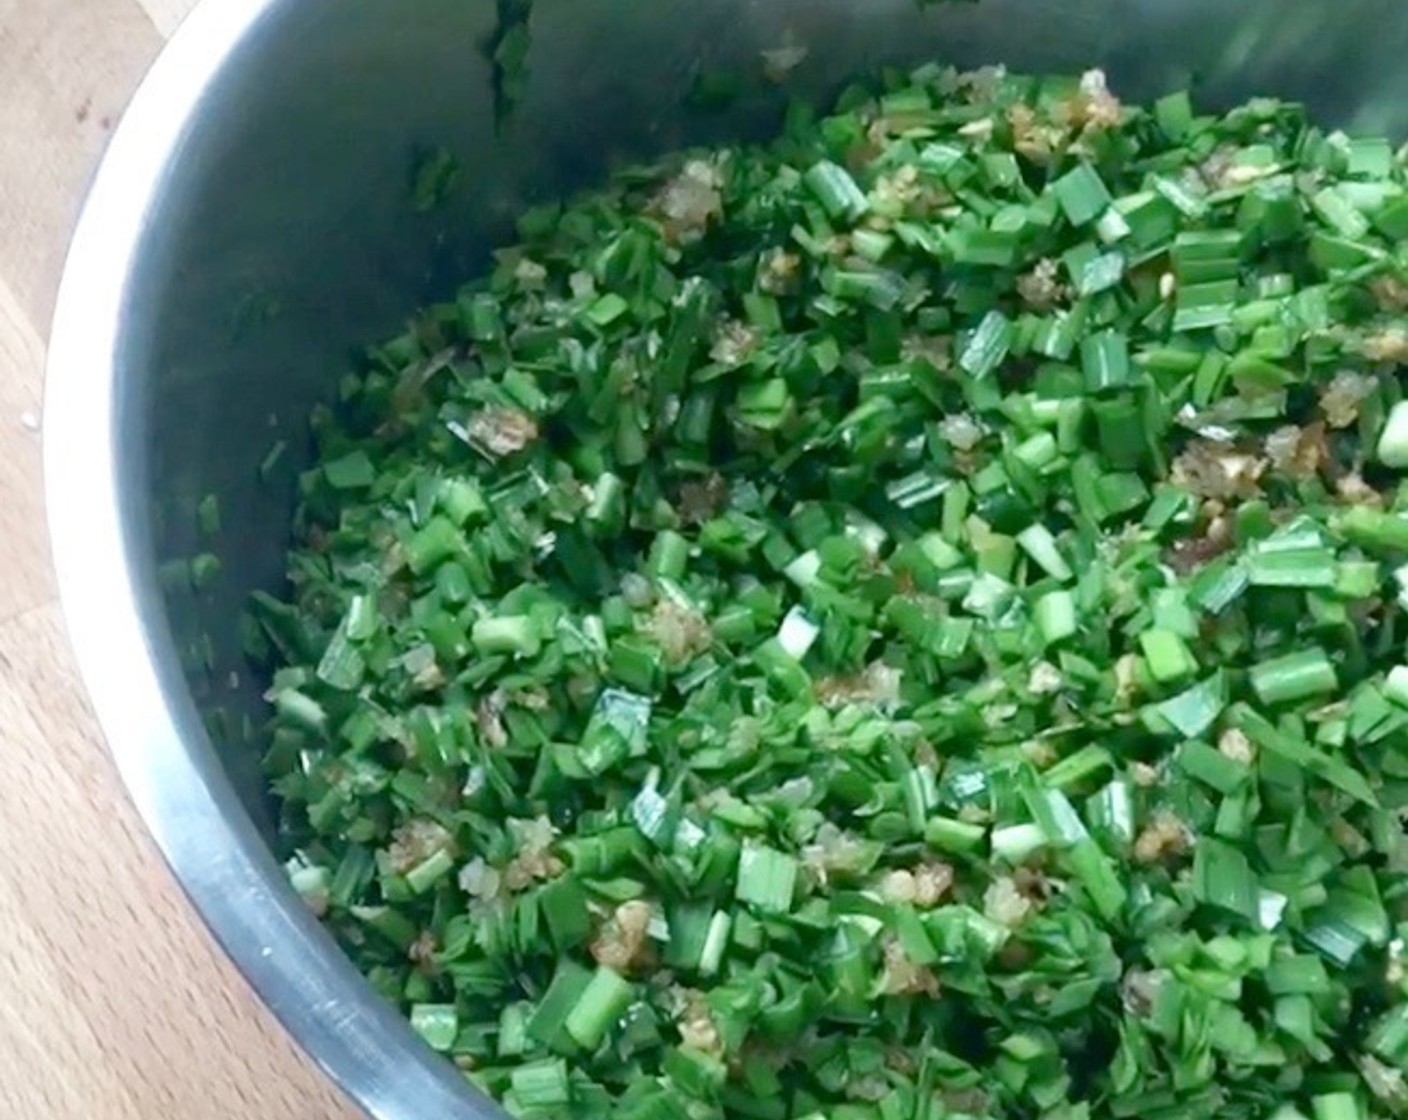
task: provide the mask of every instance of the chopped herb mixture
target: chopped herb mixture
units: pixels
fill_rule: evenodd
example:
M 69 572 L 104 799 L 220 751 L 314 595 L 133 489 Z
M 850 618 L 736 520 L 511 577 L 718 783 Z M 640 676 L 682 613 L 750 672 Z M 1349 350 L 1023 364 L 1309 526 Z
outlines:
M 1368 1119 L 1408 1112 L 1404 810 L 1408 797 L 1408 423 L 1397 371 L 1408 352 L 1408 172 L 1390 144 L 1317 129 L 1298 107 L 1267 99 L 1209 117 L 1177 93 L 1144 108 L 1121 104 L 1099 73 L 1050 80 L 928 66 L 819 120 L 799 110 L 772 147 L 694 152 L 622 175 L 606 193 L 527 214 L 492 274 L 373 352 L 313 425 L 322 457 L 302 479 L 289 602 L 257 597 L 254 651 L 273 669 L 271 773 L 295 887 L 426 1040 L 519 1116 L 639 1120 Z

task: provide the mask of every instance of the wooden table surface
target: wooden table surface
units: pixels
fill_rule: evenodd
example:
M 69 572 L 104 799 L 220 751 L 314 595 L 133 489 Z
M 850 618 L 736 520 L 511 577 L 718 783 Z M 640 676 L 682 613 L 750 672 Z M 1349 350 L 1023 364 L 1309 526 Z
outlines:
M 358 1115 L 304 1059 L 222 955 L 171 878 L 122 789 L 78 683 L 56 600 L 44 529 L 40 459 L 44 346 L 65 246 L 86 182 L 134 85 L 193 0 L 0 0 L 0 1120 L 349 1120 Z

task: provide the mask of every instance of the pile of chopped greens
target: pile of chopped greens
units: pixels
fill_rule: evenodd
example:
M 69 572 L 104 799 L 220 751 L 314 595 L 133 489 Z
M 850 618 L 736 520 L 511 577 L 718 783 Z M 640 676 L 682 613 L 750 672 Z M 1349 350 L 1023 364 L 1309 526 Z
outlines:
M 692 152 L 622 175 L 605 193 L 528 213 L 491 274 L 378 348 L 313 423 L 321 459 L 302 479 L 289 602 L 257 597 L 254 651 L 273 669 L 271 772 L 295 886 L 424 1038 L 518 1116 L 639 1120 L 1365 1119 L 1408 1113 L 1408 973 L 1404 958 L 1408 751 L 1408 414 L 1396 370 L 1408 357 L 1408 171 L 1390 144 L 1317 129 L 1299 107 L 1265 99 L 1210 117 L 1179 93 L 1142 108 L 1120 104 L 1098 73 L 1049 80 L 926 66 L 819 119 L 799 109 L 771 147 Z

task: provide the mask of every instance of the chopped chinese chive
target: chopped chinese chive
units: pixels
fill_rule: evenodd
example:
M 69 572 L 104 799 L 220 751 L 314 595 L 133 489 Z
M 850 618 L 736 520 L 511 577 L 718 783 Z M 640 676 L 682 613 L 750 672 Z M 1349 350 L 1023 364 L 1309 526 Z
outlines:
M 1086 337 L 1081 346 L 1081 360 L 1085 375 L 1086 388 L 1093 392 L 1125 387 L 1130 382 L 1130 366 L 1127 338 L 1119 331 L 1106 331 Z
M 991 838 L 992 853 L 995 857 L 1015 866 L 1024 862 L 1047 844 L 1047 837 L 1041 828 L 1034 824 L 1028 823 L 1009 826 L 993 830 Z
M 1195 850 L 1193 870 L 1193 891 L 1199 902 L 1245 919 L 1249 923 L 1256 923 L 1259 915 L 1258 891 L 1255 876 L 1244 854 L 1238 849 L 1218 840 L 1206 838 L 1199 841 Z
M 928 820 L 924 830 L 925 842 L 937 849 L 957 854 L 973 854 L 981 849 L 988 834 L 986 829 L 980 824 L 939 817 Z
M 732 926 L 732 916 L 725 911 L 716 911 L 710 921 L 703 945 L 698 959 L 697 968 L 702 975 L 709 976 L 716 974 L 721 967 L 728 944 Z
M 595 1050 L 602 1042 L 611 1028 L 624 1014 L 635 993 L 631 983 L 609 968 L 599 967 L 579 996 L 564 1021 L 564 1028 L 568 1036 L 588 1051 Z
M 1377 456 L 1380 462 L 1395 469 L 1408 469 L 1408 401 L 1399 401 L 1390 412 L 1377 446 Z
M 460 552 L 465 546 L 464 538 L 454 523 L 446 518 L 437 516 L 431 519 L 407 541 L 405 548 L 406 561 L 413 573 L 423 574 L 432 570 L 439 564 Z
M 1107 774 L 1113 765 L 1113 760 L 1107 750 L 1097 745 L 1091 744 L 1058 761 L 1045 770 L 1042 776 L 1045 785 L 1068 792 L 1087 784 L 1094 776 Z
M 1408 517 L 1403 514 L 1373 509 L 1366 506 L 1354 506 L 1345 511 L 1339 519 L 1338 529 L 1350 541 L 1367 549 L 1383 552 L 1408 551 Z
M 1165 724 L 1185 738 L 1196 739 L 1210 729 L 1226 705 L 1226 680 L 1224 675 L 1220 672 L 1149 709 L 1159 722 Z
M 1408 1006 L 1400 1005 L 1382 1016 L 1369 1033 L 1367 1045 L 1372 1052 L 1395 1067 L 1402 1068 L 1408 1064 Z
M 1034 609 L 1035 623 L 1046 645 L 1054 645 L 1074 635 L 1078 628 L 1075 601 L 1070 592 L 1057 590 L 1046 594 L 1036 602 Z
M 649 556 L 649 571 L 658 578 L 678 581 L 684 578 L 688 566 L 690 547 L 688 540 L 677 532 L 666 530 L 658 535 L 652 545 Z
M 1323 649 L 1313 648 L 1259 663 L 1250 670 L 1251 685 L 1263 704 L 1274 705 L 1288 703 L 1330 693 L 1338 687 L 1338 680 L 1333 666 Z
M 593 302 L 586 310 L 586 317 L 599 327 L 605 327 L 613 323 L 629 312 L 630 304 L 622 297 L 615 293 L 606 293 Z
M 416 1004 L 411 1007 L 409 1015 L 412 1027 L 432 1049 L 446 1053 L 452 1048 L 459 1030 L 459 1019 L 454 1005 L 436 1004 Z
M 1168 94 L 1154 103 L 1154 116 L 1159 126 L 1171 140 L 1182 140 L 1191 128 L 1194 120 L 1194 111 L 1187 90 Z
M 1330 980 L 1320 957 L 1297 955 L 1273 961 L 1266 969 L 1265 978 L 1268 990 L 1275 996 L 1300 994 L 1311 995 L 1322 995 L 1330 991 Z
M 745 845 L 739 858 L 735 896 L 738 901 L 756 906 L 760 910 L 777 913 L 786 913 L 791 909 L 795 890 L 798 867 L 795 858 L 771 848 L 757 845 Z
M 1140 645 L 1150 672 L 1160 683 L 1173 683 L 1187 678 L 1197 673 L 1198 663 L 1185 642 L 1178 634 L 1165 630 L 1149 630 L 1139 636 Z
M 822 160 L 810 168 L 803 177 L 804 182 L 831 216 L 849 221 L 856 221 L 868 211 L 868 204 L 865 196 L 847 170 L 830 161 Z
M 1365 1115 L 1356 1096 L 1348 1092 L 1335 1092 L 1314 1096 L 1311 1101 L 1313 1120 L 1365 1120 Z
M 1339 569 L 1334 552 L 1325 547 L 1314 546 L 1306 548 L 1271 550 L 1261 549 L 1253 550 L 1248 557 L 1246 568 L 1248 579 L 1253 586 L 1314 588 L 1335 586 L 1339 578 Z
M 1394 667 L 1388 672 L 1384 686 L 1384 696 L 1403 707 L 1408 707 L 1408 666 L 1399 665 Z
M 1011 322 L 1001 312 L 993 311 L 985 317 L 970 337 L 959 358 L 960 367 L 974 377 L 983 377 L 992 373 L 1005 359 L 1009 351 L 1013 330 Z
M 1243 762 L 1230 758 L 1202 742 L 1192 741 L 1183 744 L 1178 751 L 1176 762 L 1180 770 L 1189 776 L 1208 785 L 1222 794 L 1227 795 L 1242 787 L 1250 777 L 1250 768 Z
M 1311 205 L 1314 211 L 1324 222 L 1346 238 L 1356 241 L 1363 238 L 1369 233 L 1369 222 L 1353 205 L 1340 190 L 1334 187 L 1325 187 L 1311 198 Z
M 1221 280 L 1183 286 L 1178 290 L 1176 307 L 1172 328 L 1176 332 L 1205 330 L 1231 323 L 1238 300 L 1238 283 L 1234 280 Z
M 804 658 L 820 635 L 820 629 L 801 608 L 793 608 L 784 618 L 776 638 L 779 645 L 793 658 L 799 661 Z
M 1053 183 L 1051 187 L 1063 212 L 1072 224 L 1078 226 L 1085 225 L 1099 217 L 1113 200 L 1108 188 L 1097 172 L 1088 164 L 1082 163 Z
M 523 657 L 535 656 L 541 648 L 542 641 L 532 620 L 526 616 L 509 616 L 511 617 L 481 619 L 472 626 L 471 640 L 475 648 L 482 654 L 499 654 L 508 653 Z
M 1068 581 L 1073 578 L 1073 573 L 1060 551 L 1057 541 L 1044 525 L 1034 524 L 1021 531 L 1017 536 L 1018 543 L 1046 574 L 1062 582 Z
M 340 458 L 328 461 L 322 467 L 329 484 L 336 489 L 343 490 L 363 489 L 370 486 L 376 478 L 375 466 L 364 450 L 356 450 Z
M 571 1086 L 566 1061 L 559 1059 L 544 1059 L 519 1066 L 511 1071 L 510 1078 L 511 1089 L 518 1107 L 526 1112 L 558 1109 L 572 1101 Z
M 481 519 L 488 514 L 489 509 L 479 485 L 471 479 L 457 478 L 446 480 L 441 486 L 437 501 L 439 506 L 455 525 L 462 526 L 473 520 Z
M 406 883 L 415 894 L 422 894 L 446 877 L 454 869 L 454 860 L 449 851 L 442 849 L 406 872 Z

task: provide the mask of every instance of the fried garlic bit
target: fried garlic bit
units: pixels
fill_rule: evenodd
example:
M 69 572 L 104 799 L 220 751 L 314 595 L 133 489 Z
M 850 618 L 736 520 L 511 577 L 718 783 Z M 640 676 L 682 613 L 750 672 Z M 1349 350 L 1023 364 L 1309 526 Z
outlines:
M 892 1085 L 882 1073 L 870 1073 L 859 1076 L 854 1076 L 846 1083 L 844 1091 L 849 1099 L 872 1102 L 883 1101 L 892 1091 Z M 937 993 L 937 982 L 934 991 Z
M 666 183 L 654 200 L 653 209 L 661 220 L 667 239 L 680 242 L 696 241 L 707 229 L 709 224 L 723 215 L 723 175 L 717 166 L 706 161 L 696 159 L 687 162 L 680 173 Z
M 1010 106 L 1007 112 L 1007 121 L 1011 129 L 1014 151 L 1036 164 L 1043 165 L 1050 163 L 1054 155 L 1063 149 L 1068 139 L 1066 130 L 1048 120 L 1044 120 L 1033 107 L 1022 101 Z
M 986 65 L 970 71 L 960 72 L 954 71 L 946 75 L 942 87 L 948 92 L 966 95 L 967 99 L 973 102 L 990 102 L 996 99 L 1000 92 L 1002 83 L 1007 77 L 1006 67 L 1002 65 Z
M 1107 76 L 1102 69 L 1092 69 L 1085 72 L 1080 79 L 1080 89 L 1084 104 L 1085 123 L 1100 128 L 1115 128 L 1122 122 L 1123 108 L 1119 99 L 1112 94 L 1108 87 Z
M 475 722 L 484 744 L 493 749 L 501 749 L 508 745 L 509 737 L 503 719 L 508 700 L 507 694 L 501 689 L 495 689 L 475 707 Z
M 828 886 L 832 875 L 854 873 L 860 869 L 868 857 L 869 849 L 863 841 L 852 833 L 844 830 L 827 820 L 819 828 L 812 842 L 803 848 L 800 854 L 803 864 L 814 878 L 818 886 L 824 889 Z
M 550 850 L 557 839 L 557 830 L 544 815 L 531 820 L 509 819 L 508 829 L 517 844 L 517 853 L 504 868 L 503 875 L 505 884 L 511 892 L 522 891 L 534 882 L 555 878 L 563 873 L 566 864 Z
M 1035 695 L 1047 695 L 1060 692 L 1064 686 L 1064 679 L 1059 669 L 1049 661 L 1042 660 L 1037 662 L 1032 668 L 1028 681 L 1028 690 Z
M 721 1036 L 713 1019 L 704 993 L 692 988 L 674 987 L 670 992 L 673 1003 L 673 1013 L 682 1045 L 716 1057 L 722 1056 L 724 1048 Z
M 908 957 L 897 939 L 889 937 L 885 940 L 883 952 L 883 970 L 880 986 L 883 993 L 889 995 L 923 995 L 936 998 L 940 990 L 938 980 L 930 968 L 917 964 Z
M 682 521 L 688 525 L 701 525 L 716 516 L 726 507 L 730 490 L 724 477 L 716 472 L 712 472 L 702 479 L 691 480 L 681 485 L 677 507 Z
M 621 973 L 627 973 L 645 962 L 649 954 L 649 927 L 653 917 L 653 907 L 643 900 L 632 900 L 619 905 L 605 921 L 590 946 L 590 952 L 599 965 Z
M 490 407 L 477 412 L 466 425 L 468 441 L 493 458 L 501 458 L 521 450 L 539 438 L 539 427 L 533 417 L 521 410 L 508 407 Z
M 1242 162 L 1242 149 L 1236 145 L 1225 144 L 1218 147 L 1198 168 L 1198 172 L 1207 188 L 1214 190 L 1230 190 L 1245 186 L 1276 173 L 1277 169 L 1274 165 Z
M 1352 371 L 1344 370 L 1337 373 L 1321 396 L 1319 406 L 1331 429 L 1348 429 L 1358 421 L 1361 404 L 1374 392 L 1377 382 L 1372 376 Z
M 879 894 L 888 903 L 906 903 L 921 909 L 930 909 L 938 905 L 954 884 L 954 868 L 941 860 L 923 861 L 912 869 L 894 869 L 886 872 L 879 884 Z
M 743 364 L 749 357 L 759 341 L 755 331 L 742 321 L 727 317 L 720 324 L 709 354 L 712 360 L 726 366 L 735 367 Z
M 1046 770 L 1059 761 L 1060 755 L 1054 745 L 1048 740 L 1038 738 L 1027 740 L 1021 744 L 1020 749 L 1024 757 L 1035 767 L 1039 770 Z
M 890 172 L 883 173 L 877 177 L 872 193 L 872 206 L 880 214 L 891 217 L 900 217 L 907 213 L 912 205 L 924 195 L 924 188 L 920 181 L 917 167 L 911 164 L 904 164 Z
M 980 423 L 967 413 L 951 413 L 939 421 L 939 434 L 954 450 L 961 453 L 971 451 L 982 441 L 987 433 Z
M 1009 929 L 1013 929 L 1022 924 L 1036 908 L 1036 902 L 1021 891 L 1011 876 L 999 876 L 988 886 L 983 899 L 983 913 L 990 920 Z
M 1287 425 L 1278 428 L 1267 437 L 1265 443 L 1266 456 L 1277 471 L 1297 478 L 1306 479 L 1315 477 L 1330 462 L 1330 450 L 1326 441 L 1325 424 L 1316 422 L 1305 426 Z
M 1400 364 L 1408 364 L 1408 330 L 1401 326 L 1391 326 L 1364 338 L 1362 342 L 1362 349 L 1365 356 L 1373 361 Z
M 503 889 L 503 878 L 499 870 L 491 866 L 481 856 L 477 856 L 461 869 L 458 878 L 459 887 L 476 902 L 485 903 L 497 901 L 501 896 Z
M 902 671 L 877 660 L 860 673 L 846 676 L 834 676 L 821 679 L 815 685 L 816 699 L 827 708 L 835 708 L 854 703 L 875 705 L 882 708 L 891 707 L 899 703 Z
M 1256 756 L 1255 746 L 1245 733 L 1235 728 L 1229 728 L 1220 735 L 1217 746 L 1219 751 L 1226 757 L 1234 761 L 1249 765 L 1254 763 Z
M 763 291 L 776 295 L 788 294 L 794 290 L 799 280 L 802 262 L 800 255 L 781 248 L 775 248 L 762 255 L 759 262 L 758 285 Z
M 1386 497 L 1367 483 L 1358 471 L 1352 471 L 1337 480 L 1335 486 L 1337 495 L 1350 505 L 1361 505 L 1377 508 L 1386 505 Z
M 1136 839 L 1134 849 L 1135 859 L 1142 863 L 1156 863 L 1184 855 L 1191 849 L 1193 838 L 1186 824 L 1171 812 L 1163 811 L 1156 815 Z
M 1261 495 L 1260 480 L 1269 465 L 1264 458 L 1232 446 L 1205 439 L 1196 439 L 1173 461 L 1170 480 L 1202 497 L 1220 499 L 1251 498 Z
M 1143 788 L 1152 788 L 1158 785 L 1160 781 L 1160 772 L 1155 766 L 1137 760 L 1130 765 L 1129 770 L 1130 776 L 1136 786 Z
M 448 849 L 453 841 L 449 831 L 437 822 L 424 818 L 413 818 L 400 826 L 392 832 L 386 855 L 393 869 L 400 874 L 405 874 L 439 852 Z
M 1380 309 L 1386 312 L 1399 312 L 1408 311 L 1408 283 L 1396 276 L 1388 273 L 1374 277 L 1369 284 L 1369 289 Z
M 1059 263 L 1054 259 L 1046 258 L 1041 260 L 1029 271 L 1019 276 L 1016 282 L 1018 294 L 1025 304 L 1034 310 L 1049 311 L 1069 296 L 1069 289 L 1059 281 Z
M 1072 137 L 1072 147 L 1081 148 L 1083 141 L 1097 133 L 1117 128 L 1123 121 L 1123 107 L 1119 99 L 1110 92 L 1104 70 L 1092 69 L 1082 74 L 1077 93 L 1054 108 L 1053 119 L 1057 125 L 1063 126 Z
M 901 342 L 901 355 L 906 360 L 920 360 L 928 362 L 937 370 L 946 370 L 952 366 L 952 338 L 947 335 L 925 334 L 914 333 L 906 336 Z
M 641 628 L 661 650 L 670 664 L 679 666 L 710 648 L 713 640 L 712 630 L 706 618 L 696 610 L 667 598 L 662 598 L 655 603 L 651 614 L 641 624 Z
M 433 957 L 440 947 L 433 932 L 429 930 L 423 930 L 407 949 L 407 958 L 414 964 L 424 967 L 433 964 Z

